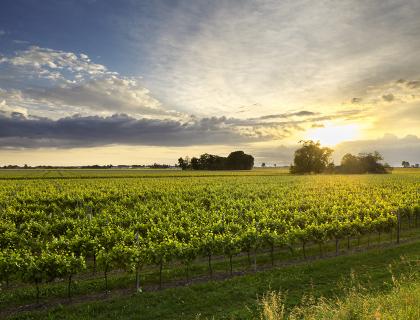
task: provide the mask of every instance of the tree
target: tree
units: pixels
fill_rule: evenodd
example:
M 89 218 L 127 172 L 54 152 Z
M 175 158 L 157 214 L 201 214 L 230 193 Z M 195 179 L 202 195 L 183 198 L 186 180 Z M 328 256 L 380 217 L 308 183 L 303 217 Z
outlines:
M 266 163 L 264 161 L 261 165 L 261 167 L 264 167 L 262 168 L 266 167 Z
M 360 158 L 349 153 L 345 154 L 347 155 L 344 155 L 341 161 L 341 171 L 345 173 L 361 173 L 363 170 Z
M 226 158 L 206 153 L 200 156 L 200 158 L 195 158 L 195 157 L 191 159 L 191 166 L 193 170 L 224 170 L 226 165 Z
M 391 169 L 389 165 L 380 163 L 383 159 L 380 153 L 376 151 L 372 153 L 362 153 L 357 156 L 355 156 L 349 153 L 342 158 L 340 170 L 338 171 L 345 173 L 388 173 Z
M 292 173 L 319 173 L 324 172 L 326 168 L 332 164 L 330 160 L 331 155 L 333 151 L 332 149 L 325 147 L 321 147 L 319 141 L 315 142 L 311 140 L 306 141 L 299 141 L 302 143 L 302 147 L 295 151 L 294 160 L 294 164 L 291 166 L 290 171 Z
M 181 169 L 184 170 L 188 169 L 190 165 L 190 162 L 188 157 L 187 156 L 184 160 L 181 156 L 178 160 L 178 164 Z
M 195 157 L 194 156 L 191 160 L 190 164 L 191 168 L 191 169 L 196 170 L 200 170 L 201 168 L 199 159 Z
M 233 151 L 235 152 L 231 152 L 227 158 L 226 165 L 227 169 L 236 170 L 250 170 L 253 168 L 254 164 L 254 159 L 252 155 L 245 154 L 243 151 Z
M 199 158 L 195 157 L 192 158 L 191 161 L 186 157 L 185 159 L 181 158 L 178 159 L 179 166 L 184 170 L 188 169 L 197 170 L 251 170 L 254 164 L 254 160 L 253 156 L 246 154 L 242 151 L 236 151 L 231 153 L 230 153 L 228 157 L 223 157 L 206 153 L 202 154 Z
M 379 152 L 377 151 L 372 152 L 374 153 L 365 153 L 359 154 L 359 158 L 361 163 L 363 172 L 374 173 L 386 173 L 387 171 L 386 167 L 390 167 L 386 164 L 384 165 L 378 162 L 383 160 L 383 158 Z
M 402 167 L 407 168 L 411 167 L 410 166 L 410 163 L 407 161 L 402 161 Z

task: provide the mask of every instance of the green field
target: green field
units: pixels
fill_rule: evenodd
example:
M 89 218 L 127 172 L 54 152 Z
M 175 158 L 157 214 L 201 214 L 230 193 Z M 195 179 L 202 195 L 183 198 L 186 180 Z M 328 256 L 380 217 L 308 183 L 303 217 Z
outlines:
M 266 175 L 268 176 L 288 174 L 289 170 L 288 168 L 259 168 L 249 171 L 184 171 L 177 169 L 152 169 L 143 168 L 139 169 L 56 169 L 49 170 L 41 169 L 0 169 L 0 180 L 9 179 L 15 180 L 28 179 L 73 179 L 100 178 L 104 179 L 115 178 L 134 178 L 167 177 L 179 177 L 210 176 L 257 176 Z M 402 172 L 405 169 L 398 169 Z M 407 171 L 408 173 L 412 173 L 411 171 Z
M 236 172 L 228 171 L 211 172 L 168 170 L 0 170 L 0 275 L 3 281 L 0 296 L 0 315 L 15 315 L 31 318 L 22 311 L 33 310 L 33 315 L 43 319 L 46 313 L 37 314 L 40 305 L 50 309 L 54 318 L 69 317 L 133 318 L 140 311 L 144 319 L 171 318 L 193 318 L 198 314 L 209 317 L 253 318 L 257 313 L 257 295 L 278 288 L 293 292 L 289 305 L 294 305 L 313 280 L 318 295 L 331 295 L 341 277 L 348 277 L 352 269 L 359 269 L 360 274 L 374 277 L 374 287 L 383 287 L 387 265 L 403 254 L 418 260 L 418 239 L 420 232 L 420 170 L 396 170 L 390 175 L 316 175 L 294 176 L 279 168 Z M 76 305 L 62 312 L 56 305 L 68 303 L 70 297 Z M 412 243 L 400 247 L 379 249 L 395 245 L 398 240 Z M 372 253 L 353 256 L 346 254 L 372 249 Z M 94 302 L 105 297 L 111 299 L 112 303 Z M 321 262 L 308 263 L 316 258 L 323 258 Z M 346 257 L 330 258 L 345 253 Z M 79 305 L 85 299 L 90 301 Z

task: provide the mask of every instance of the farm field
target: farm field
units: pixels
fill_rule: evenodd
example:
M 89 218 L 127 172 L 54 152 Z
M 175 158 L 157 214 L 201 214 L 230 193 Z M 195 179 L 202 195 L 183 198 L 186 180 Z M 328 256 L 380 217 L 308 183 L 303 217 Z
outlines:
M 382 247 L 395 245 L 396 241 L 414 243 L 405 247 L 414 256 L 420 230 L 420 171 L 415 169 L 395 170 L 391 175 L 324 175 L 292 176 L 283 169 L 260 169 L 240 172 L 187 172 L 169 170 L 0 170 L 0 261 L 2 288 L 0 295 L 0 307 L 9 315 L 23 305 L 35 307 L 45 302 L 53 307 L 71 298 L 100 300 L 115 293 L 145 295 L 162 288 L 172 288 L 147 295 L 151 299 L 165 291 L 175 293 L 187 284 L 206 287 L 209 280 L 222 280 L 237 275 L 245 275 L 251 285 L 257 276 L 252 272 L 267 270 L 260 274 L 275 274 L 278 267 L 297 264 L 320 257 L 325 258 L 373 248 L 379 252 Z M 247 283 L 235 278 L 225 281 L 241 281 L 241 290 L 246 290 Z M 398 257 L 398 248 L 392 248 L 392 253 L 393 258 Z M 340 259 L 351 265 L 351 256 Z M 254 294 L 265 292 L 261 286 Z M 204 310 L 190 309 L 197 314 Z M 319 263 L 329 264 L 327 259 Z M 194 319 L 194 313 L 187 316 Z
M 104 179 L 115 178 L 133 178 L 168 177 L 184 177 L 207 176 L 255 176 L 268 175 L 268 176 L 289 174 L 288 168 L 281 167 L 279 168 L 257 168 L 250 171 L 200 171 L 196 170 L 192 171 L 184 171 L 177 169 L 91 169 L 47 169 L 0 169 L 0 180 L 41 179 L 81 179 L 100 178 Z M 404 168 L 399 170 L 403 172 Z

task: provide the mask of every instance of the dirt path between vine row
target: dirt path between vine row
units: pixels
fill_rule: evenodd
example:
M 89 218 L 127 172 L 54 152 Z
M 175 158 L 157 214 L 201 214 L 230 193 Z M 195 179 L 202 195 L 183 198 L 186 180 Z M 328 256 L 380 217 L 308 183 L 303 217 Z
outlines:
M 290 266 L 301 265 L 316 261 L 332 259 L 338 256 L 345 256 L 377 249 L 396 247 L 400 245 L 418 242 L 420 237 L 401 240 L 399 245 L 394 243 L 373 244 L 368 248 L 364 247 L 358 248 L 354 248 L 349 251 L 341 252 L 337 255 L 333 252 L 325 253 L 322 257 L 318 256 L 309 256 L 305 259 L 296 259 L 275 263 L 274 267 L 270 263 L 262 265 L 260 264 L 257 271 L 252 270 L 234 271 L 232 276 L 228 273 L 215 273 L 211 279 L 209 275 L 204 275 L 191 278 L 189 282 L 179 279 L 165 282 L 160 289 L 158 284 L 148 285 L 142 287 L 142 292 L 148 292 L 159 291 L 167 289 L 187 286 L 214 281 L 221 281 L 235 277 L 282 268 Z M 73 296 L 71 299 L 67 298 L 50 298 L 45 301 L 38 303 L 32 303 L 6 309 L 0 311 L 0 317 L 1 319 L 25 312 L 36 311 L 45 311 L 61 305 L 66 306 L 76 305 L 85 303 L 110 300 L 117 297 L 127 297 L 142 293 L 136 293 L 134 287 L 127 288 L 115 289 L 107 293 L 103 292 L 99 292 L 83 295 Z

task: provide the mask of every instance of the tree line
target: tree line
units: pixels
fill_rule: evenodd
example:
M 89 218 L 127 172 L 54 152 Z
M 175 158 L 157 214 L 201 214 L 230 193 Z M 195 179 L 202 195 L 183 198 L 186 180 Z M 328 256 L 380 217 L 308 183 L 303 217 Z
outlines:
M 402 161 L 401 165 L 403 166 L 401 167 L 408 168 L 420 168 L 420 164 L 418 163 L 410 165 L 411 164 L 407 161 Z
M 290 172 L 295 174 L 304 173 L 321 173 L 325 172 L 332 173 L 347 173 L 351 174 L 374 173 L 379 174 L 388 173 L 393 169 L 386 163 L 381 163 L 384 159 L 379 152 L 375 151 L 371 153 L 359 153 L 357 156 L 350 153 L 344 155 L 339 166 L 335 166 L 331 158 L 332 154 L 334 150 L 330 148 L 321 146 L 319 142 L 309 141 L 301 141 L 302 146 L 295 151 L 293 164 L 290 168 Z
M 246 154 L 242 151 L 233 151 L 226 157 L 219 156 L 206 153 L 197 158 L 197 157 L 190 158 L 188 157 L 178 159 L 178 163 L 179 167 L 183 170 L 247 170 L 251 170 L 254 165 L 254 156 Z

